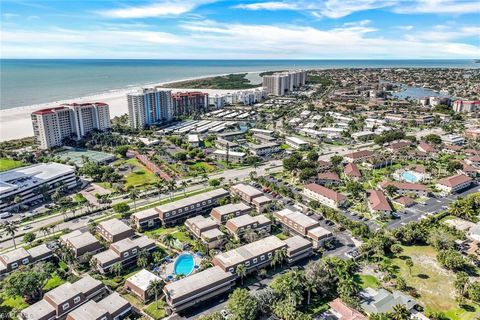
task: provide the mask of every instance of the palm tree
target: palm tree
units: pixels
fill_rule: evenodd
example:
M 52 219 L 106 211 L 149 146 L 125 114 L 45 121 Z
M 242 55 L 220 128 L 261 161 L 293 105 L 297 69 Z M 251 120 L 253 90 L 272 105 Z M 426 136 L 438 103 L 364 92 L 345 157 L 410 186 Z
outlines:
M 47 226 L 43 226 L 38 230 L 43 233 L 45 237 L 47 236 L 48 232 L 48 228 Z
M 183 188 L 184 196 L 186 196 L 186 188 L 188 187 L 188 183 L 186 181 L 182 181 L 181 184 L 182 190 Z
M 16 205 L 15 209 L 18 214 L 19 208 L 20 210 L 20 205 L 18 205 L 22 202 L 22 198 L 19 196 L 17 196 L 14 198 L 14 202 Z
M 118 263 L 113 264 L 111 268 L 111 272 L 113 272 L 117 277 L 120 276 L 120 275 L 123 270 L 123 266 L 121 262 L 116 262 Z
M 407 267 L 408 267 L 409 271 L 410 276 L 411 274 L 411 268 L 412 268 L 414 264 L 412 259 L 411 258 L 407 258 L 405 262 Z
M 311 294 L 312 292 L 315 293 L 317 292 L 317 289 L 316 284 L 310 281 L 305 281 L 303 285 L 304 285 L 305 290 L 307 290 L 307 305 L 311 304 L 310 303 L 311 298 Z
M 158 194 L 158 199 L 161 200 L 161 194 L 163 193 L 164 189 L 164 181 L 162 180 L 155 182 L 155 187 L 157 188 Z
M 5 234 L 11 236 L 12 241 L 14 245 L 15 250 L 16 249 L 15 234 L 17 233 L 18 229 L 18 224 L 15 222 L 7 222 L 1 226 L 2 234 Z
M 139 252 L 137 260 L 137 265 L 143 268 L 145 268 L 148 264 L 148 260 L 149 256 L 148 252 L 144 249 Z
M 162 255 L 160 251 L 155 251 L 154 253 L 153 251 L 152 258 L 153 262 L 156 264 L 160 263 L 161 259 L 162 259 Z
M 153 295 L 155 296 L 156 308 L 158 311 L 158 295 L 162 290 L 164 284 L 162 280 L 160 279 L 155 279 L 150 282 L 147 288 L 147 293 L 150 295 L 154 294 Z
M 282 248 L 282 249 L 275 251 L 275 252 L 272 259 L 271 264 L 274 268 L 275 271 L 275 269 L 277 264 L 279 264 L 283 265 L 283 262 L 286 256 L 286 249 Z
M 173 199 L 173 193 L 176 189 L 176 186 L 175 181 L 171 180 L 168 183 L 167 187 L 169 192 L 170 192 L 170 198 Z
M 136 212 L 136 199 L 138 199 L 139 195 L 139 191 L 135 189 L 132 189 L 129 194 L 130 199 L 133 200 L 134 204 L 134 209 Z
M 245 265 L 243 264 L 239 264 L 236 269 L 236 273 L 239 278 L 240 276 L 241 281 L 241 285 L 243 285 L 243 279 L 246 275 L 247 273 L 247 269 Z
M 166 234 L 162 236 L 160 240 L 161 243 L 168 247 L 172 247 L 173 246 L 175 242 L 175 238 L 170 234 Z
M 389 318 L 393 320 L 406 320 L 410 319 L 410 311 L 403 305 L 396 305 L 393 307 L 393 311 L 390 314 Z

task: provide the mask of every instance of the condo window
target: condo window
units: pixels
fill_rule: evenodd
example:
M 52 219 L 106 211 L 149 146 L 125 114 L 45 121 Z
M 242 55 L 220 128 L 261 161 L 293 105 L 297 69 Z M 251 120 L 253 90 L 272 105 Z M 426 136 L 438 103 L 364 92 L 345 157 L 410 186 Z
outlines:
M 204 201 L 203 200 L 202 205 L 206 205 L 206 202 Z
M 28 264 L 29 262 L 29 260 L 30 259 L 26 258 L 22 260 L 23 265 L 24 264 Z
M 265 260 L 265 256 L 263 255 L 260 257 L 261 261 L 264 261 Z
M 245 266 L 248 266 L 246 267 L 250 266 L 250 261 L 246 261 L 245 264 Z
M 74 300 L 75 305 L 76 304 L 80 302 L 81 300 L 81 298 L 79 297 L 75 297 Z
M 253 263 L 257 263 L 258 261 L 257 257 L 256 259 L 255 257 L 253 260 Z
M 135 248 L 136 249 L 132 249 L 132 254 L 133 254 L 137 253 L 137 249 Z
M 169 217 L 170 215 L 171 214 L 167 213 L 166 212 L 165 217 Z
M 18 266 L 18 263 L 12 263 L 12 266 L 11 264 L 12 269 L 15 268 L 19 267 Z
M 268 258 L 271 258 L 272 257 L 272 253 L 270 253 L 272 252 L 268 253 Z
M 69 307 L 69 303 L 66 303 L 62 305 L 62 307 L 63 311 L 67 310 Z
M 234 268 L 229 268 L 229 272 L 233 273 L 234 272 Z
M 128 257 L 129 255 L 128 251 L 127 253 L 126 251 L 124 254 L 124 257 Z

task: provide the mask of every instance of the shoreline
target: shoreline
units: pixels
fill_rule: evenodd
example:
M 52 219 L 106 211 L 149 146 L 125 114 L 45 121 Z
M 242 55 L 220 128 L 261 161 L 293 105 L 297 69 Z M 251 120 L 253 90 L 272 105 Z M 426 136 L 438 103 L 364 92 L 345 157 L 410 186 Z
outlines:
M 39 109 L 51 107 L 67 103 L 103 102 L 109 104 L 110 118 L 122 115 L 128 112 L 126 95 L 138 91 L 140 88 L 150 86 L 164 86 L 170 84 L 186 81 L 190 81 L 232 74 L 232 73 L 223 74 L 217 74 L 194 77 L 158 83 L 152 83 L 132 86 L 125 88 L 108 90 L 100 93 L 91 95 L 32 105 L 22 106 L 0 110 L 0 142 L 33 136 L 33 130 L 31 122 L 31 113 Z M 231 89 L 227 90 L 219 89 L 202 89 L 180 88 L 171 88 L 165 87 L 161 89 L 176 91 L 202 91 L 210 94 L 225 93 L 248 89 Z M 264 71 L 252 71 L 246 72 L 233 73 L 233 74 L 241 74 L 246 73 L 248 74 L 266 72 Z

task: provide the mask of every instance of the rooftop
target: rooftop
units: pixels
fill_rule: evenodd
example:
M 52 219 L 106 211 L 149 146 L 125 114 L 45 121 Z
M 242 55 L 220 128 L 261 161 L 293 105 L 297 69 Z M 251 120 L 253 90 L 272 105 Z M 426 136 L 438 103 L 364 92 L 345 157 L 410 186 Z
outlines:
M 306 184 L 305 188 L 332 200 L 333 200 L 338 203 L 339 202 L 343 201 L 347 198 L 344 195 L 335 191 L 319 185 L 314 183 L 312 183 L 307 185 Z
M 232 188 L 241 192 L 248 195 L 248 196 L 253 197 L 263 195 L 263 192 L 251 186 L 246 184 L 241 183 L 233 186 L 232 187 Z
M 461 184 L 470 182 L 473 179 L 463 174 L 459 174 L 457 175 L 456 175 L 439 180 L 438 183 L 445 186 L 450 187 L 455 187 Z
M 156 210 L 160 212 L 166 212 L 189 206 L 203 201 L 209 200 L 215 197 L 229 196 L 229 192 L 222 188 L 213 190 L 203 193 L 169 203 L 156 207 Z
M 102 222 L 100 222 L 98 226 L 102 228 L 112 235 L 116 235 L 133 229 L 127 225 L 123 222 L 118 219 L 114 218 L 114 219 L 107 220 Z
M 286 218 L 290 220 L 304 228 L 308 228 L 314 226 L 319 225 L 318 221 L 315 220 L 300 212 L 291 210 L 291 209 L 286 208 L 282 210 L 275 213 L 275 215 L 281 216 Z
M 384 211 L 392 211 L 392 209 L 385 195 L 382 191 L 376 190 L 369 190 L 369 195 L 368 199 L 370 206 L 373 210 Z
M 160 278 L 146 269 L 142 269 L 142 270 L 130 277 L 126 280 L 143 291 L 147 290 L 150 283 L 151 282 L 155 280 L 160 280 Z
M 242 202 L 238 202 L 240 203 L 233 204 L 229 204 L 217 207 L 214 208 L 214 210 L 218 212 L 221 215 L 227 215 L 238 211 L 242 211 L 251 209 L 249 206 Z

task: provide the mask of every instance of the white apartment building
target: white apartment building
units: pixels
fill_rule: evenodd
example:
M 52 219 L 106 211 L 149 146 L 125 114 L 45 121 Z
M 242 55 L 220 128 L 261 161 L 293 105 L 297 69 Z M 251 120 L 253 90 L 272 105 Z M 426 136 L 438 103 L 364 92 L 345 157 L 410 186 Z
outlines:
M 342 194 L 335 191 L 314 183 L 310 183 L 304 187 L 303 194 L 309 199 L 318 201 L 322 204 L 332 208 L 336 208 L 341 207 L 346 204 L 347 200 L 346 196 Z
M 8 211 L 19 205 L 27 204 L 42 198 L 44 194 L 50 194 L 54 192 L 58 186 L 62 186 L 68 189 L 74 188 L 77 184 L 74 167 L 67 165 L 56 163 L 42 163 L 25 167 L 14 169 L 0 173 L 0 212 Z M 21 201 L 17 203 L 13 202 L 16 197 L 20 197 Z
M 304 150 L 308 148 L 310 144 L 306 141 L 302 139 L 295 137 L 292 136 L 284 138 L 287 145 L 297 150 Z
M 108 104 L 102 103 L 90 103 L 78 104 L 74 103 L 72 104 L 64 104 L 59 107 L 39 110 L 32 113 L 31 116 L 34 134 L 39 148 L 43 149 L 47 149 L 58 146 L 62 146 L 64 138 L 80 139 L 94 129 L 105 130 L 111 128 L 109 108 Z
M 132 128 L 141 129 L 154 124 L 172 121 L 173 116 L 173 107 L 171 94 L 171 90 L 164 90 L 156 88 L 142 88 L 139 92 L 127 95 L 129 123 Z
M 263 86 L 269 94 L 280 96 L 284 95 L 293 91 L 299 88 L 305 84 L 306 78 L 306 70 L 295 70 L 292 71 L 277 73 L 271 75 L 267 75 L 263 76 Z

